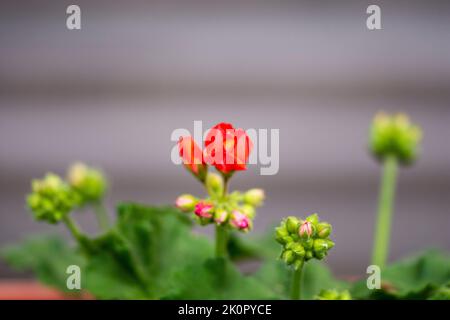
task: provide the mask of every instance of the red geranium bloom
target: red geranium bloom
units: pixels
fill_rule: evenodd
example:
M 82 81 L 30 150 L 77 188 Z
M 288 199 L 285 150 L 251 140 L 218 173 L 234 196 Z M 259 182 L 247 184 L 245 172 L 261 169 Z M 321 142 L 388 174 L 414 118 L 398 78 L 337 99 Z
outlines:
M 209 131 L 205 141 L 205 149 L 204 156 L 205 160 L 208 164 L 213 165 L 221 172 L 227 174 L 234 171 L 241 170 L 246 170 L 246 166 L 252 147 L 252 142 L 244 130 L 239 128 L 234 128 L 230 123 L 219 123 Z

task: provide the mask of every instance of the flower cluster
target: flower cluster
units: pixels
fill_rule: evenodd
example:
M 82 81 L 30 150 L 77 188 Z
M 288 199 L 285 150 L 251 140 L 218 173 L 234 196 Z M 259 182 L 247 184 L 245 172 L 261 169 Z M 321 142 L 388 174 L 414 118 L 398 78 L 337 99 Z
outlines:
M 422 131 L 419 126 L 411 123 L 408 117 L 404 114 L 399 114 L 392 116 L 380 111 L 374 118 L 370 131 L 370 147 L 371 151 L 377 158 L 382 159 L 389 155 L 395 156 L 398 160 L 404 164 L 412 163 L 417 158 L 422 137 Z
M 282 221 L 280 226 L 276 228 L 276 241 L 280 243 L 283 247 L 281 255 L 282 260 L 289 265 L 293 265 L 295 269 L 300 268 L 304 262 L 314 258 L 320 260 L 324 258 L 330 249 L 334 247 L 334 242 L 329 239 L 332 229 L 331 225 L 326 222 L 320 222 L 317 214 L 313 214 L 302 220 L 292 216 L 287 218 Z
M 27 205 L 34 214 L 37 220 L 43 220 L 53 224 L 58 222 L 68 215 L 73 210 L 86 204 L 93 202 L 99 202 L 104 195 L 107 183 L 101 172 L 80 163 L 77 163 L 70 168 L 68 172 L 68 182 L 64 181 L 61 177 L 53 173 L 49 173 L 42 179 L 36 179 L 32 181 L 32 191 L 27 197 Z
M 229 123 L 220 123 L 210 129 L 205 139 L 205 146 L 204 151 L 197 145 L 191 136 L 182 137 L 179 141 L 179 151 L 185 166 L 196 178 L 204 184 L 209 197 L 200 199 L 188 194 L 184 194 L 178 197 L 175 203 L 178 208 L 185 212 L 193 212 L 195 218 L 201 225 L 214 224 L 222 226 L 226 226 L 243 231 L 248 231 L 252 226 L 252 220 L 255 216 L 256 208 L 261 205 L 264 199 L 264 191 L 260 189 L 251 189 L 244 193 L 237 191 L 229 193 L 227 189 L 228 181 L 235 171 L 245 170 L 252 147 L 252 142 L 244 130 L 235 128 Z M 219 174 L 208 171 L 209 166 L 215 167 Z
M 210 197 L 203 199 L 198 199 L 192 195 L 186 194 L 179 196 L 176 200 L 176 206 L 181 210 L 185 212 L 193 212 L 196 220 L 202 225 L 214 223 L 218 225 L 228 226 L 241 231 L 249 231 L 252 227 L 252 220 L 255 216 L 256 208 L 262 204 L 264 197 L 264 191 L 261 189 L 251 189 L 244 193 L 236 191 L 223 197 L 215 195 L 210 188 L 207 188 Z M 223 179 L 214 173 L 208 173 L 208 177 L 213 176 L 217 179 Z
M 89 167 L 82 163 L 76 163 L 70 167 L 68 172 L 67 179 L 70 185 L 80 196 L 82 203 L 83 204 L 100 201 L 103 198 L 107 188 L 107 183 L 103 174 L 99 170 Z
M 32 180 L 32 193 L 28 195 L 27 200 L 28 206 L 34 214 L 37 220 L 43 220 L 53 224 L 58 222 L 80 204 L 80 198 L 76 192 L 65 182 L 58 176 L 49 172 L 42 180 Z

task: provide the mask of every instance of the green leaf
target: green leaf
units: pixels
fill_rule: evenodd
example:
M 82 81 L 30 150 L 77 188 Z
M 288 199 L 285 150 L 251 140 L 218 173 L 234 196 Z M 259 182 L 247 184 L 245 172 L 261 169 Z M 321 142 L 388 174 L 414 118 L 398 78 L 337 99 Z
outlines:
M 174 289 L 166 298 L 169 299 L 263 299 L 273 299 L 277 298 L 276 294 L 269 288 L 263 285 L 256 279 L 242 275 L 232 263 L 224 259 L 208 259 L 206 262 L 200 263 L 194 261 L 188 266 L 174 275 L 171 280 Z
M 22 244 L 9 246 L 2 249 L 1 254 L 4 259 L 14 268 L 19 271 L 33 271 L 41 282 L 48 285 L 56 288 L 64 292 L 69 292 L 73 293 L 73 290 L 67 290 L 66 282 L 68 275 L 66 272 L 68 266 L 73 265 L 77 265 L 82 269 L 86 262 L 79 253 L 72 247 L 68 245 L 65 240 L 57 236 L 37 236 L 26 239 Z M 82 285 L 83 288 L 83 277 L 81 277 Z
M 382 287 L 380 290 L 369 290 L 366 285 L 366 280 L 362 280 L 356 283 L 352 289 L 352 296 L 365 299 L 426 299 L 434 295 L 436 291 L 450 280 L 450 257 L 447 253 L 431 250 L 423 254 L 402 260 L 389 266 L 381 273 Z
M 93 240 L 86 247 L 86 251 L 89 257 L 86 271 L 87 275 L 86 288 L 98 298 L 109 299 L 156 299 L 166 295 L 172 289 L 168 280 L 172 274 L 183 268 L 192 260 L 203 261 L 214 253 L 206 238 L 193 234 L 189 220 L 176 209 L 169 207 L 148 207 L 136 204 L 123 204 L 118 207 L 118 220 L 114 229 L 101 237 Z

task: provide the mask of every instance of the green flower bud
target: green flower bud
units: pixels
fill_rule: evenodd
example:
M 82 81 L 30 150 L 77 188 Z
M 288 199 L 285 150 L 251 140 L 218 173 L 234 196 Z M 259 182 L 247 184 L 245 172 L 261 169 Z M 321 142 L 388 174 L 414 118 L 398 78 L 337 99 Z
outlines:
M 295 260 L 295 255 L 293 251 L 289 250 L 285 250 L 282 255 L 282 258 L 285 263 L 289 265 L 293 263 Z
M 383 159 L 388 155 L 394 155 L 398 160 L 404 164 L 408 164 L 414 161 L 419 153 L 420 143 L 422 139 L 422 132 L 420 127 L 411 123 L 408 117 L 404 114 L 399 114 L 392 116 L 380 111 L 374 118 L 370 131 L 370 139 L 369 143 L 371 151 L 376 158 Z
M 345 290 L 341 292 L 340 292 L 336 290 L 322 290 L 316 297 L 317 300 L 350 300 L 352 299 L 350 294 L 349 291 Z
M 183 194 L 176 199 L 175 203 L 176 207 L 185 212 L 190 212 L 194 210 L 197 203 L 198 203 L 198 199 L 191 195 L 187 194 Z
M 313 249 L 314 240 L 312 238 L 308 238 L 310 239 L 307 239 L 302 242 L 305 249 L 309 250 Z
M 325 222 L 322 222 L 317 224 L 317 236 L 323 239 L 327 238 L 331 233 L 332 232 L 332 228 L 330 224 Z
M 73 191 L 60 177 L 49 172 L 42 180 L 32 180 L 32 193 L 27 196 L 27 204 L 37 220 L 43 220 L 52 223 L 58 223 L 62 218 L 79 205 L 80 201 L 78 194 Z
M 74 163 L 69 169 L 67 176 L 68 181 L 71 187 L 79 193 L 82 203 L 83 204 L 91 202 L 97 202 L 101 200 L 106 192 L 107 187 L 107 183 L 105 177 L 99 170 L 89 167 L 82 163 Z
M 301 244 L 296 242 L 292 242 L 291 248 L 290 248 L 299 258 L 303 259 L 306 253 L 304 248 Z
M 289 236 L 288 235 L 288 233 L 285 227 L 283 226 L 281 226 L 276 228 L 276 233 L 275 237 L 276 241 L 280 243 L 281 244 L 285 244 L 285 237 Z
M 313 257 L 313 252 L 311 250 L 307 250 L 309 251 L 306 251 L 305 258 L 306 261 L 311 260 Z
M 216 209 L 213 216 L 214 218 L 215 223 L 220 225 L 226 222 L 229 216 L 229 214 L 226 210 L 222 208 L 217 208 L 219 209 Z
M 265 198 L 265 195 L 264 190 L 256 188 L 247 191 L 244 195 L 244 201 L 245 203 L 255 207 L 261 206 Z
M 293 234 L 297 234 L 299 229 L 299 226 L 300 222 L 298 218 L 291 216 L 286 219 L 286 228 L 289 233 Z
M 326 252 L 330 249 L 329 248 L 327 241 L 323 239 L 315 239 L 313 245 L 313 250 L 316 252 Z
M 311 215 L 306 218 L 306 221 L 312 222 L 310 223 L 314 226 L 316 226 L 318 224 L 319 218 L 317 213 L 315 213 Z
M 224 182 L 222 176 L 218 174 L 211 172 L 209 172 L 206 177 L 206 188 L 208 192 L 211 196 L 220 197 L 223 195 L 224 189 Z
M 332 249 L 335 245 L 335 243 L 329 239 L 325 239 L 325 242 L 326 240 L 328 246 L 328 250 Z

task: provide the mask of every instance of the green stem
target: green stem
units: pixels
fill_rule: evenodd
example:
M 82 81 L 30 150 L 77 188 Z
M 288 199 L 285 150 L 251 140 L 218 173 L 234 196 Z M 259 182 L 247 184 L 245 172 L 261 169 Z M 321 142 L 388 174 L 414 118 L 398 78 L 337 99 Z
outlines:
M 301 290 L 302 274 L 303 270 L 304 262 L 294 271 L 293 279 L 291 295 L 291 299 L 294 300 L 300 300 L 301 298 Z
M 227 247 L 228 235 L 228 231 L 225 227 L 218 225 L 216 225 L 216 257 L 219 258 L 226 258 L 227 256 Z
M 97 221 L 99 226 L 102 231 L 106 231 L 109 229 L 110 225 L 109 218 L 106 209 L 102 203 L 101 202 L 97 202 L 93 204 L 94 211 L 97 219 Z
M 227 256 L 228 231 L 224 226 L 216 225 L 216 257 L 219 258 L 226 258 Z M 222 197 L 224 201 L 226 197 L 228 192 L 228 183 L 230 176 L 231 175 L 223 174 L 224 185 Z
M 382 268 L 385 266 L 388 255 L 393 206 L 395 194 L 398 166 L 398 162 L 395 156 L 390 155 L 385 158 L 383 166 L 383 175 L 381 183 L 380 190 L 378 214 L 372 260 L 372 264 L 376 265 Z
M 73 236 L 79 243 L 82 238 L 82 234 L 79 228 L 75 222 L 70 216 L 67 215 L 63 217 L 62 220 L 65 224 Z

